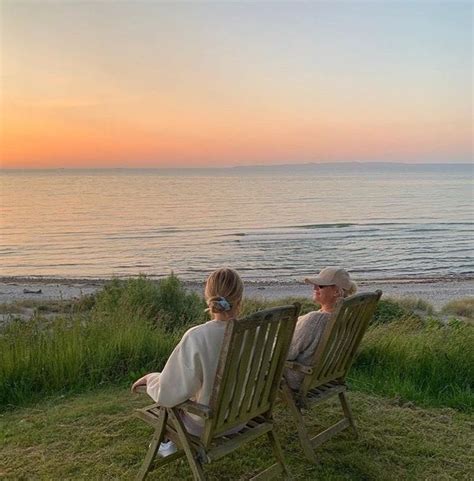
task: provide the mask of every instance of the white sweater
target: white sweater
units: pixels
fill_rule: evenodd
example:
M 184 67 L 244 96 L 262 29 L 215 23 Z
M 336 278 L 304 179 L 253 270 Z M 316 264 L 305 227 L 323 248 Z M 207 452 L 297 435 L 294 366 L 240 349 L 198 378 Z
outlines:
M 173 407 L 189 399 L 205 405 L 209 405 L 215 378 L 226 325 L 226 321 L 211 320 L 204 324 L 193 327 L 187 331 L 170 356 L 161 373 L 151 373 L 147 381 L 147 393 L 158 404 L 165 407 Z M 204 421 L 198 416 L 185 413 L 183 420 L 189 432 L 195 435 L 200 435 Z

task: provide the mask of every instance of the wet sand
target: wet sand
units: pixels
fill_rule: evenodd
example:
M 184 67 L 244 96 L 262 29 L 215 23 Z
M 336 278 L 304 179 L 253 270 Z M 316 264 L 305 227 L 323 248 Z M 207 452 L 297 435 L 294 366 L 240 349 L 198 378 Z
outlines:
M 106 280 L 98 279 L 60 279 L 0 277 L 0 303 L 8 303 L 23 300 L 68 300 L 94 293 L 103 287 Z M 385 297 L 400 298 L 420 298 L 432 304 L 435 309 L 439 309 L 449 301 L 474 296 L 474 279 L 445 278 L 445 279 L 401 280 L 393 280 L 358 282 L 360 291 L 366 291 L 381 289 Z M 301 283 L 289 283 L 245 282 L 245 293 L 247 297 L 258 298 L 270 300 L 287 297 L 311 297 L 311 287 Z M 185 282 L 184 284 L 188 289 L 201 294 L 203 290 L 203 283 Z

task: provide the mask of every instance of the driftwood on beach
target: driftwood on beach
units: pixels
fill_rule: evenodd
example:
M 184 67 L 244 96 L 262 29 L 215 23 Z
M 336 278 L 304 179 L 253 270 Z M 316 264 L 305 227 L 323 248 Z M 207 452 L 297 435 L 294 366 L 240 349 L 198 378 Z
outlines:
M 40 289 L 34 290 L 25 288 L 24 290 L 23 288 L 23 293 L 26 294 L 42 294 L 42 289 Z

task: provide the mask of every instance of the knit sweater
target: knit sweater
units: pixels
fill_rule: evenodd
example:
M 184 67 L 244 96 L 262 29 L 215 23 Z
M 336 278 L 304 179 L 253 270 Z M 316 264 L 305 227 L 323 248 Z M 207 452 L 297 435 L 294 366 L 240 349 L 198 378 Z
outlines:
M 193 327 L 187 331 L 170 356 L 161 373 L 153 373 L 149 375 L 147 382 L 147 393 L 158 404 L 165 407 L 173 407 L 189 399 L 204 405 L 209 405 L 215 378 L 225 330 L 227 325 L 225 321 L 210 320 L 204 324 Z M 188 431 L 192 434 L 197 435 L 201 433 L 204 422 L 199 416 L 188 413 L 184 413 L 182 417 Z
M 294 332 L 287 359 L 290 361 L 294 361 L 304 365 L 309 365 L 318 345 L 331 314 L 319 311 L 313 311 L 305 315 L 299 317 Z M 304 376 L 301 372 L 297 372 L 290 369 L 285 369 L 285 376 L 290 387 L 295 390 L 299 388 Z

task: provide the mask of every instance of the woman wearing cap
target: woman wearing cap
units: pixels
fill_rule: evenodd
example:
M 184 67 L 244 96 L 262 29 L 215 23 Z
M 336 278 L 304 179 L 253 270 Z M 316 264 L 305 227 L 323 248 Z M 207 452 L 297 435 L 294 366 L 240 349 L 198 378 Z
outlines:
M 357 291 L 357 286 L 355 282 L 351 280 L 350 276 L 347 271 L 341 268 L 333 267 L 327 267 L 320 272 L 315 278 L 306 278 L 305 283 L 313 285 L 313 300 L 320 304 L 321 308 L 317 311 L 313 311 L 303 316 L 299 317 L 293 337 L 288 356 L 288 361 L 294 361 L 300 364 L 307 365 L 309 364 L 318 344 L 325 327 L 333 311 L 338 300 L 353 294 Z M 289 385 L 293 389 L 298 389 L 303 377 L 302 373 L 287 369 L 285 375 Z
M 136 392 L 146 389 L 147 394 L 160 405 L 166 407 L 173 407 L 189 399 L 205 405 L 209 404 L 217 368 L 221 348 L 227 321 L 236 318 L 240 309 L 243 293 L 243 283 L 238 273 L 232 269 L 222 268 L 213 272 L 207 279 L 205 290 L 205 297 L 212 320 L 205 323 L 191 328 L 185 334 L 170 356 L 161 373 L 150 373 L 137 380 L 132 386 L 132 392 Z M 194 435 L 200 435 L 203 427 L 203 420 L 199 416 L 183 412 L 182 417 L 187 430 Z M 176 451 L 176 447 L 172 441 L 161 442 L 158 454 L 162 456 L 166 456 Z

